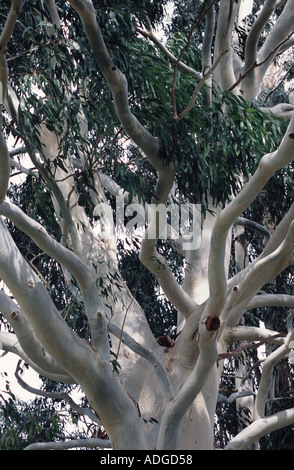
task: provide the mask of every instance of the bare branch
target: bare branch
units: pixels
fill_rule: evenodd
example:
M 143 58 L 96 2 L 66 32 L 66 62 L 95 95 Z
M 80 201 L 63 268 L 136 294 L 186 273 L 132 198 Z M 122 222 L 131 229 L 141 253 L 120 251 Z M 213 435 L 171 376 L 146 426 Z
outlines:
M 89 353 L 90 347 L 86 342 L 81 340 L 68 326 L 63 319 L 51 300 L 44 286 L 31 267 L 24 259 L 17 248 L 1 217 L 0 226 L 1 239 L 0 277 L 7 285 L 31 324 L 37 337 L 51 356 L 71 375 L 70 371 L 73 367 L 73 362 L 82 363 L 89 360 Z M 75 351 L 75 361 L 73 359 L 73 352 L 72 347 Z M 48 334 L 48 327 L 50 324 L 50 334 Z
M 290 120 L 292 116 L 294 108 L 294 105 L 289 103 L 280 103 L 270 108 L 264 107 L 260 107 L 259 109 L 266 114 L 271 115 L 288 120 Z
M 290 39 L 293 33 L 294 9 L 294 4 L 293 0 L 287 0 L 282 12 L 262 46 L 258 52 L 254 51 L 258 37 L 258 33 L 267 17 L 270 13 L 271 9 L 276 7 L 279 4 L 274 0 L 272 1 L 268 0 L 262 13 L 263 21 L 256 20 L 257 24 L 256 30 L 252 34 L 249 44 L 244 68 L 239 80 L 231 87 L 234 88 L 243 79 L 242 92 L 244 97 L 252 102 L 255 98 L 264 76 L 269 66 L 276 55 L 287 48 L 291 46 L 292 41 Z M 254 60 L 249 57 L 252 52 Z
M 265 404 L 272 381 L 272 373 L 276 363 L 289 354 L 291 349 L 294 338 L 294 331 L 292 327 L 284 340 L 284 344 L 271 353 L 266 359 L 263 364 L 261 379 L 256 397 L 255 408 L 256 416 L 260 418 L 264 417 L 265 408 Z
M 218 394 L 218 398 L 217 402 L 220 403 L 225 403 L 229 404 L 233 403 L 236 399 L 247 396 L 251 396 L 255 394 L 254 393 L 252 390 L 248 389 L 240 389 L 242 390 L 231 393 L 229 397 L 227 397 L 221 394 Z
M 255 61 L 252 65 L 241 74 L 235 83 L 228 88 L 229 91 L 233 91 L 251 72 L 260 67 L 268 62 L 271 57 L 273 58 L 277 53 L 280 49 L 284 43 L 286 43 L 289 39 L 294 33 L 294 31 L 291 31 L 286 38 L 282 39 L 270 52 L 268 52 L 267 56 L 264 58 L 259 62 Z M 269 62 L 267 66 L 268 68 L 269 64 Z
M 69 376 L 65 370 L 61 368 L 59 364 L 49 355 L 37 338 L 30 323 L 25 317 L 20 307 L 2 291 L 0 291 L 0 310 L 3 315 L 11 325 L 15 334 L 13 342 L 13 347 L 17 346 L 17 353 L 27 362 L 40 374 L 53 380 L 58 380 L 64 383 L 75 383 L 72 377 Z
M 271 232 L 265 227 L 252 220 L 244 218 L 245 217 L 238 217 L 235 222 L 235 226 L 236 225 L 242 226 L 261 233 L 265 238 L 266 243 L 270 238 L 271 236 Z
M 100 355 L 103 349 L 107 359 L 109 359 L 109 349 L 106 331 L 107 330 L 104 312 L 104 306 L 100 299 L 96 283 L 89 268 L 84 263 L 81 259 L 68 249 L 49 236 L 46 230 L 40 224 L 24 214 L 18 207 L 9 202 L 4 202 L 0 208 L 0 212 L 14 222 L 19 228 L 32 237 L 35 242 L 40 248 L 67 268 L 73 274 L 80 286 L 83 294 L 86 310 L 92 330 L 92 335 L 93 347 L 100 349 Z
M 256 62 L 257 52 L 257 47 L 261 32 L 262 32 L 267 22 L 275 10 L 276 6 L 278 0 L 267 0 L 264 5 L 260 11 L 258 16 L 253 25 L 247 38 L 245 48 L 245 60 L 244 69 L 247 70 Z
M 294 144 L 294 117 L 292 117 L 285 135 L 279 147 L 275 152 L 266 155 L 262 157 L 257 170 L 251 179 L 247 182 L 239 193 L 219 215 L 216 219 L 211 238 L 211 242 L 209 268 L 209 275 L 210 297 L 207 306 L 207 310 L 208 314 L 219 314 L 225 304 L 227 293 L 227 283 L 224 268 L 224 263 L 226 240 L 227 235 L 230 228 L 234 222 L 244 211 L 254 199 L 275 171 L 291 162 L 293 158 Z M 288 243 L 291 244 L 292 229 L 289 234 L 289 238 Z M 288 250 L 285 244 L 279 250 Z M 279 256 L 278 251 L 274 256 Z M 246 281 L 248 285 L 248 277 Z
M 256 341 L 264 343 L 270 343 L 280 345 L 284 343 L 284 335 L 278 332 L 263 328 L 254 327 L 239 325 L 231 328 L 227 331 L 224 334 L 227 342 L 230 343 L 242 341 L 249 341 L 256 342 Z
M 9 14 L 3 30 L 0 37 L 0 83 L 2 87 L 1 92 L 1 98 L 5 97 L 6 92 L 7 88 L 7 84 L 8 72 L 6 60 L 6 53 L 8 42 L 12 35 L 18 16 L 19 16 L 22 0 L 11 0 L 11 6 Z M 0 103 L 3 104 L 3 102 Z
M 44 2 L 46 6 L 51 17 L 52 23 L 59 27 L 60 25 L 60 19 L 59 15 L 55 2 L 55 0 L 44 0 Z
M 74 401 L 67 393 L 61 392 L 50 392 L 43 390 L 37 389 L 33 387 L 28 384 L 22 379 L 20 375 L 22 374 L 23 370 L 21 366 L 21 361 L 18 362 L 15 372 L 15 376 L 20 386 L 30 393 L 46 398 L 57 399 L 61 399 L 67 402 L 70 406 L 73 411 L 81 415 L 86 416 L 98 425 L 102 425 L 100 421 L 97 417 L 95 413 L 89 408 L 82 407 L 77 405 Z
M 247 306 L 248 309 L 252 309 L 265 307 L 270 306 L 276 306 L 289 307 L 294 308 L 294 297 L 293 295 L 281 294 L 261 294 L 256 296 L 251 300 Z
M 239 1 L 235 2 L 231 0 L 222 0 L 220 3 L 220 7 L 218 15 L 214 53 L 214 63 L 223 53 L 223 57 L 218 68 L 216 70 L 216 81 L 220 84 L 222 89 L 224 90 L 228 89 L 235 80 L 235 74 L 233 64 L 233 54 L 231 42 L 232 33 L 234 25 L 234 22 L 238 13 L 239 5 Z

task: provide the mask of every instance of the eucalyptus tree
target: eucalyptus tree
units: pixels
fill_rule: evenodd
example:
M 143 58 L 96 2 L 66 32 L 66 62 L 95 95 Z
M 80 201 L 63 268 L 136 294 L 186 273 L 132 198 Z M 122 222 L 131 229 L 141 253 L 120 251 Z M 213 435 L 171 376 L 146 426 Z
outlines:
M 0 276 L 4 285 L 0 295 L 0 310 L 8 328 L 0 336 L 2 350 L 15 352 L 42 376 L 61 384 L 79 384 L 88 402 L 88 416 L 104 428 L 108 439 L 95 439 L 93 446 L 117 449 L 213 449 L 216 403 L 224 398 L 219 389 L 226 361 L 248 350 L 248 370 L 230 362 L 230 374 L 243 374 L 236 390 L 226 399 L 232 401 L 247 394 L 254 394 L 255 401 L 248 425 L 231 439 L 225 449 L 245 449 L 268 432 L 294 423 L 293 407 L 266 415 L 265 406 L 276 362 L 291 355 L 294 338 L 291 309 L 294 303 L 291 291 L 268 293 L 267 284 L 284 272 L 290 287 L 293 252 L 292 163 L 294 142 L 293 104 L 287 102 L 268 108 L 259 101 L 259 93 L 271 63 L 293 45 L 294 0 L 253 2 L 251 10 L 244 13 L 245 1 L 176 2 L 190 10 L 182 31 L 171 29 L 165 42 L 155 31 L 163 18 L 165 1 L 116 2 L 83 0 L 31 2 L 16 0 L 3 2 L 1 17 L 0 78 L 3 107 L 0 155 L 0 205 L 1 219 Z M 261 308 L 283 306 L 285 332 L 260 327 L 258 315 Z M 235 227 L 245 226 L 263 235 L 257 249 L 252 242 L 249 261 L 239 262 L 245 254 L 240 236 L 232 238 Z M 263 344 L 272 345 L 257 377 L 254 351 Z M 9 183 L 11 171 L 22 171 L 26 177 L 22 190 Z M 255 389 L 247 391 L 247 378 L 254 376 Z M 232 247 L 239 269 L 231 269 Z M 270 204 L 283 187 L 279 203 Z M 255 323 L 248 324 L 248 312 L 255 317 Z M 263 213 L 252 210 L 256 203 Z M 87 441 L 73 444 L 92 446 Z

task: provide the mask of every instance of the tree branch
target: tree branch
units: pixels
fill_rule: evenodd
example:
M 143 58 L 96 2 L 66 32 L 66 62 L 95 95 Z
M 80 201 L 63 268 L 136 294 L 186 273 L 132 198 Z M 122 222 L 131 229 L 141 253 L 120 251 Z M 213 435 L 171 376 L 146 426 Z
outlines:
M 273 370 L 277 362 L 287 355 L 291 350 L 293 346 L 294 335 L 294 331 L 293 326 L 290 326 L 288 333 L 284 341 L 284 344 L 271 353 L 266 359 L 263 364 L 262 373 L 260 382 L 257 394 L 256 393 L 255 410 L 256 415 L 259 419 L 264 417 L 264 412 L 265 404 L 272 381 L 272 376 Z M 291 321 L 293 320 L 294 310 L 290 314 Z
M 137 26 L 137 31 L 143 36 L 153 42 L 163 53 L 171 64 L 173 65 L 177 64 L 180 69 L 184 71 L 184 72 L 192 75 L 199 79 L 203 78 L 202 77 L 201 73 L 198 72 L 184 63 L 171 53 L 166 46 L 165 46 L 151 29 L 149 30 L 138 27 Z
M 145 347 L 142 346 L 132 339 L 128 334 L 121 330 L 113 324 L 109 323 L 108 326 L 109 332 L 121 339 L 123 343 L 127 345 L 131 350 L 148 361 L 152 366 L 162 388 L 168 401 L 173 399 L 174 395 L 171 384 L 165 370 L 160 362 L 159 362 L 154 353 Z
M 67 402 L 70 406 L 73 411 L 83 416 L 87 416 L 92 421 L 100 426 L 102 424 L 94 412 L 89 408 L 82 407 L 77 405 L 74 401 L 67 393 L 61 392 L 50 392 L 43 390 L 37 389 L 27 384 L 20 376 L 23 371 L 21 367 L 21 361 L 19 361 L 16 368 L 15 372 L 15 376 L 20 386 L 30 393 L 46 398 L 57 399 L 61 399 Z
M 18 17 L 21 4 L 21 0 L 12 0 L 10 11 L 3 30 L 0 37 L 0 108 L 3 104 L 7 91 L 8 69 L 6 59 L 6 54 L 8 42 L 12 34 Z M 3 202 L 7 192 L 10 174 L 10 165 L 9 154 L 6 142 L 3 135 L 2 128 L 3 122 L 2 113 L 1 111 L 0 124 L 0 204 Z
M 269 52 L 267 56 L 258 62 L 257 61 L 255 62 L 247 69 L 241 74 L 235 83 L 228 88 L 228 91 L 233 91 L 244 79 L 250 75 L 250 73 L 263 65 L 267 64 L 267 69 L 270 64 L 269 62 L 268 62 L 271 57 L 273 58 L 285 42 L 289 40 L 289 38 L 294 34 L 294 31 L 293 31 L 289 33 L 290 34 L 279 43 Z M 264 69 L 262 77 L 266 73 Z
M 271 115 L 288 120 L 290 120 L 291 117 L 293 113 L 294 107 L 294 105 L 289 103 L 280 103 L 270 108 L 264 107 L 260 107 L 259 110 L 266 114 Z
M 271 232 L 265 227 L 252 220 L 244 218 L 245 217 L 238 217 L 235 222 L 234 224 L 237 225 L 242 226 L 260 233 L 265 237 L 265 243 L 269 240 L 271 236 Z
M 247 306 L 247 309 L 253 309 L 271 306 L 279 306 L 291 308 L 294 308 L 294 295 L 280 294 L 259 294 L 261 295 L 256 295 L 249 303 Z
M 267 0 L 262 8 L 249 33 L 246 41 L 245 48 L 245 57 L 244 70 L 248 70 L 256 61 L 257 53 L 257 48 L 260 35 L 269 19 L 274 11 L 276 7 L 278 0 Z
M 24 315 L 20 307 L 2 291 L 0 291 L 0 311 L 12 327 L 15 334 L 14 339 L 14 345 L 18 345 L 17 354 L 19 354 L 19 346 L 21 349 L 21 357 L 30 364 L 32 368 L 45 377 L 51 378 L 53 380 L 58 380 L 64 383 L 76 383 L 67 373 L 47 352 L 39 341 L 35 334 L 31 325 Z
M 86 438 L 84 439 L 75 439 L 67 441 L 51 442 L 46 442 L 40 443 L 42 442 L 31 444 L 23 450 L 63 450 L 77 448 L 102 448 L 100 449 L 107 448 L 112 448 L 111 442 L 107 440 L 96 438 Z
M 225 339 L 227 343 L 231 343 L 235 342 L 246 341 L 269 343 L 280 345 L 284 343 L 284 335 L 278 332 L 263 328 L 254 327 L 239 325 L 234 327 L 229 328 L 224 334 Z
M 253 101 L 259 88 L 263 78 L 269 66 L 277 53 L 291 45 L 291 41 L 289 39 L 293 33 L 294 7 L 294 0 L 287 0 L 284 9 L 266 39 L 260 50 L 256 53 L 256 46 L 257 36 L 272 8 L 277 6 L 276 0 L 267 2 L 262 12 L 261 21 L 257 20 L 257 25 L 255 30 L 253 27 L 253 32 L 249 42 L 246 60 L 246 66 L 244 66 L 242 74 L 237 82 L 232 86 L 235 87 L 243 79 L 242 90 L 243 95 L 248 101 Z M 256 60 L 250 59 L 251 52 Z
M 43 285 L 28 263 L 24 260 L 1 219 L 0 228 L 0 276 L 11 291 L 30 322 L 38 338 L 48 352 L 82 387 L 91 405 L 98 414 L 112 442 L 114 447 L 127 449 L 134 445 L 139 449 L 145 448 L 145 441 L 143 436 L 137 411 L 133 403 L 114 376 L 109 359 L 110 356 L 107 329 L 100 343 L 99 335 L 103 334 L 103 327 L 97 326 L 98 332 L 94 330 L 93 335 L 100 344 L 98 352 L 71 330 L 55 307 Z M 86 295 L 87 301 L 95 307 L 96 296 L 91 288 Z M 131 430 L 132 441 L 120 430 L 126 427 Z M 98 311 L 97 322 L 105 322 L 104 316 Z M 113 427 L 114 420 L 121 424 L 117 427 Z M 46 234 L 43 241 L 47 243 Z M 37 227 L 31 226 L 32 230 Z M 71 262 L 75 261 L 72 257 Z
M 99 27 L 96 20 L 95 11 L 91 0 L 84 0 L 81 2 L 77 0 L 70 0 L 70 3 L 80 16 L 84 29 L 92 49 L 93 54 L 112 93 L 116 113 L 125 131 L 134 142 L 144 153 L 151 164 L 155 167 L 158 172 L 158 181 L 155 190 L 155 199 L 158 203 L 165 202 L 172 186 L 174 177 L 174 163 L 165 164 L 162 160 L 160 153 L 160 146 L 158 140 L 151 135 L 141 124 L 132 113 L 129 106 L 128 97 L 128 87 L 125 75 L 116 67 L 111 58 L 105 44 Z
M 224 265 L 226 240 L 230 227 L 234 224 L 235 220 L 239 217 L 255 198 L 274 172 L 290 163 L 293 159 L 294 145 L 294 115 L 292 117 L 285 135 L 282 140 L 281 144 L 275 152 L 263 156 L 255 173 L 251 179 L 247 182 L 239 193 L 221 212 L 215 221 L 211 238 L 211 243 L 209 261 L 209 270 L 208 274 L 209 278 L 210 297 L 206 307 L 207 314 L 219 315 L 225 304 L 227 293 L 227 283 L 224 269 Z
M 82 258 L 82 252 L 76 228 L 74 225 L 71 214 L 61 191 L 53 177 L 47 168 L 40 162 L 36 156 L 34 148 L 29 137 L 26 132 L 22 132 L 24 142 L 28 153 L 31 160 L 41 175 L 48 184 L 54 195 L 59 205 L 60 210 L 70 235 L 74 252 Z M 19 102 L 15 93 L 10 86 L 6 99 L 6 106 L 14 122 L 19 126 L 18 111 Z M 45 134 L 43 127 L 38 130 L 43 133 L 42 137 L 44 138 Z M 43 147 L 43 149 L 49 146 L 50 138 Z
M 257 441 L 266 434 L 290 425 L 294 423 L 294 408 L 282 411 L 267 417 L 255 420 L 248 426 L 235 436 L 226 446 L 223 450 L 244 450 L 251 446 L 255 442 Z
M 239 7 L 239 1 L 235 2 L 231 0 L 222 0 L 220 3 L 220 7 L 218 15 L 214 53 L 214 63 L 221 55 L 225 50 L 225 53 L 216 72 L 216 81 L 220 84 L 222 89 L 224 90 L 228 89 L 235 80 L 235 74 L 233 64 L 233 56 L 231 42 L 232 32 L 235 20 Z
M 55 0 L 44 0 L 44 2 L 50 15 L 52 21 L 58 28 L 60 25 L 60 19 L 59 15 L 55 2 Z
M 205 19 L 205 29 L 203 41 L 202 56 L 202 69 L 204 73 L 212 67 L 212 47 L 214 31 L 215 23 L 215 11 L 212 6 L 207 13 Z M 204 101 L 207 106 L 211 105 L 212 94 L 211 87 L 212 81 L 208 79 L 207 84 L 207 89 L 204 90 Z M 206 0 L 206 4 L 209 5 L 209 0 Z
M 27 317 L 37 337 L 48 352 L 70 375 L 73 368 L 73 362 L 80 363 L 87 362 L 89 358 L 89 345 L 78 337 L 67 325 L 55 307 L 48 294 L 45 288 L 31 267 L 24 259 L 17 248 L 2 219 L 0 220 L 0 243 L 1 247 L 0 266 L 0 276 L 10 290 Z M 76 355 L 74 362 L 73 355 L 73 349 Z M 50 333 L 47 329 L 50 324 Z
M 252 390 L 248 389 L 241 389 L 240 391 L 234 392 L 228 397 L 225 396 L 221 394 L 218 394 L 218 397 L 217 402 L 220 403 L 224 403 L 229 404 L 233 403 L 236 399 L 247 396 L 251 396 L 255 394 L 254 393 Z
M 158 178 L 152 201 L 155 204 L 165 204 L 169 193 L 173 184 L 175 171 L 173 162 L 165 163 L 162 159 L 160 152 L 160 146 L 158 140 L 151 135 L 139 122 L 131 112 L 128 101 L 128 93 L 126 77 L 113 63 L 106 47 L 99 27 L 96 20 L 95 13 L 92 2 L 88 0 L 79 1 L 75 0 L 70 0 L 70 3 L 80 16 L 82 23 L 97 62 L 111 90 L 114 101 L 116 113 L 123 127 L 129 136 L 145 154 L 150 163 L 154 166 L 158 173 Z M 155 263 L 158 267 L 159 264 L 166 267 L 166 263 L 160 257 L 154 245 L 154 239 L 150 240 L 145 239 L 142 244 L 141 249 L 140 259 L 155 275 L 159 275 L 159 280 L 164 290 L 168 290 L 168 294 L 171 293 L 170 282 L 183 299 L 184 307 L 191 312 L 196 304 L 190 299 L 182 291 L 168 269 L 165 270 L 165 274 L 156 268 L 152 260 L 155 258 Z M 188 301 L 188 309 L 186 306 Z
M 105 360 L 109 360 L 109 347 L 107 337 L 107 330 L 103 303 L 101 302 L 95 280 L 90 270 L 78 256 L 49 236 L 46 230 L 40 224 L 24 214 L 18 207 L 9 202 L 4 202 L 0 208 L 0 213 L 11 220 L 23 231 L 32 238 L 39 247 L 50 256 L 63 265 L 73 274 L 80 286 L 83 296 L 92 334 L 92 344 L 95 349 L 99 349 L 101 355 L 105 356 Z
M 207 322 L 201 321 L 199 325 L 198 335 L 199 337 L 199 349 L 200 353 L 197 359 L 196 364 L 188 378 L 179 391 L 173 401 L 166 406 L 161 422 L 157 445 L 157 449 L 172 450 L 177 448 L 177 443 L 180 424 L 189 408 L 202 389 L 208 378 L 210 371 L 216 366 L 217 356 L 217 347 L 215 339 L 216 331 L 208 331 L 207 326 Z

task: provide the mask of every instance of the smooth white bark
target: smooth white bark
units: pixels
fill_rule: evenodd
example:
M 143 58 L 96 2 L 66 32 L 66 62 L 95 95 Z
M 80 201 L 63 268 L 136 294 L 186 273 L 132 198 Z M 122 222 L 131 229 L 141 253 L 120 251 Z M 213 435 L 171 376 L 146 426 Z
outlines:
M 271 416 L 264 418 L 259 419 L 255 421 L 237 435 L 225 448 L 225 450 L 243 450 L 248 449 L 251 445 L 257 441 L 266 434 L 290 425 L 294 423 L 294 409 L 292 408 L 290 409 L 281 411 Z

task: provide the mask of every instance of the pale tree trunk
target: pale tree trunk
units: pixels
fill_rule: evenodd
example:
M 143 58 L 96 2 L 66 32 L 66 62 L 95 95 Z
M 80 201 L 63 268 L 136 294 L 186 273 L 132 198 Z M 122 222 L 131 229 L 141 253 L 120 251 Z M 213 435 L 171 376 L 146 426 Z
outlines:
M 121 196 L 125 190 L 103 174 L 96 173 L 93 182 L 96 191 L 91 194 L 93 203 L 98 209 L 104 203 L 106 210 L 99 223 L 99 235 L 91 224 L 83 207 L 78 205 L 78 194 L 73 178 L 58 167 L 53 175 L 46 171 L 44 163 L 52 162 L 59 154 L 59 140 L 42 123 L 40 127 L 40 139 L 43 144 L 43 153 L 37 155 L 29 140 L 24 140 L 27 150 L 34 164 L 49 186 L 63 237 L 63 243 L 56 242 L 40 224 L 30 218 L 8 201 L 4 200 L 8 184 L 9 155 L 4 139 L 0 141 L 1 214 L 33 239 L 40 249 L 60 263 L 69 287 L 75 289 L 72 279 L 77 281 L 91 331 L 91 342 L 83 341 L 68 327 L 54 305 L 41 281 L 21 255 L 2 220 L 0 226 L 0 276 L 14 296 L 15 303 L 3 292 L 0 296 L 0 310 L 12 327 L 19 341 L 14 351 L 21 357 L 27 357 L 30 365 L 41 374 L 64 383 L 79 383 L 106 430 L 114 449 L 212 449 L 214 445 L 214 417 L 223 362 L 229 344 L 235 341 L 261 341 L 279 343 L 278 352 L 270 355 L 265 365 L 252 425 L 233 440 L 227 448 L 246 448 L 261 435 L 278 426 L 277 422 L 289 424 L 293 422 L 293 411 L 272 417 L 268 424 L 264 419 L 264 406 L 273 364 L 291 350 L 294 335 L 291 327 L 284 343 L 274 339 L 275 333 L 240 325 L 245 309 L 263 300 L 256 296 L 260 288 L 293 262 L 293 206 L 284 218 L 259 257 L 249 265 L 241 246 L 242 270 L 228 281 L 232 228 L 274 173 L 292 161 L 294 146 L 294 117 L 291 117 L 286 134 L 276 151 L 262 158 L 255 173 L 225 208 L 213 207 L 214 215 L 206 214 L 199 248 L 185 252 L 185 281 L 179 286 L 165 259 L 157 252 L 156 240 L 145 238 L 141 242 L 140 260 L 156 277 L 163 292 L 179 313 L 178 336 L 173 347 L 165 348 L 157 343 L 151 332 L 143 311 L 131 295 L 118 271 L 116 242 L 111 214 L 107 209 L 106 191 Z M 253 102 L 268 67 L 277 53 L 290 44 L 290 34 L 293 23 L 293 0 L 288 0 L 283 13 L 261 49 L 257 52 L 257 38 L 278 2 L 266 2 L 249 36 L 243 68 L 236 83 L 231 36 L 240 3 L 221 0 L 216 34 L 215 57 L 211 56 L 212 35 L 211 30 L 215 17 L 211 2 L 204 2 L 208 9 L 203 59 L 204 76 L 188 68 L 204 85 L 213 75 L 223 90 L 229 89 Z M 117 115 L 125 131 L 157 171 L 158 178 L 152 203 L 165 205 L 174 182 L 175 170 L 173 162 L 163 163 L 159 143 L 138 121 L 129 107 L 126 77 L 112 62 L 99 28 L 91 0 L 69 0 L 79 15 L 95 58 L 111 91 Z M 7 44 L 15 18 L 15 5 L 19 10 L 20 2 L 15 1 L 0 43 Z M 111 367 L 108 334 L 111 340 L 111 350 L 119 353 L 118 360 L 122 367 L 119 376 L 114 375 Z M 18 125 L 18 103 L 12 91 L 7 98 L 7 108 Z M 163 45 L 159 45 L 154 33 L 140 28 L 140 33 L 160 47 L 173 64 L 175 59 Z M 292 305 L 293 297 L 265 298 L 264 303 Z M 98 278 L 111 285 L 111 294 L 105 299 L 97 286 Z M 59 17 L 53 1 L 46 1 L 54 23 L 59 24 Z M 7 85 L 5 59 L 1 51 L 0 62 L 4 71 L 0 76 L 4 89 Z M 200 89 L 199 85 L 186 110 L 175 118 L 182 119 L 192 106 Z M 0 335 L 2 344 L 8 349 L 12 344 L 10 335 Z M 68 156 L 65 163 L 68 171 L 73 173 L 75 162 Z M 152 218 L 148 231 L 154 227 L 159 238 L 156 218 Z M 176 59 L 177 66 L 187 71 L 187 66 Z M 117 274 L 117 286 L 108 280 Z M 205 97 L 207 104 L 212 99 L 209 91 Z M 156 419 L 158 424 L 149 422 L 150 418 Z M 28 339 L 28 331 L 34 332 Z

